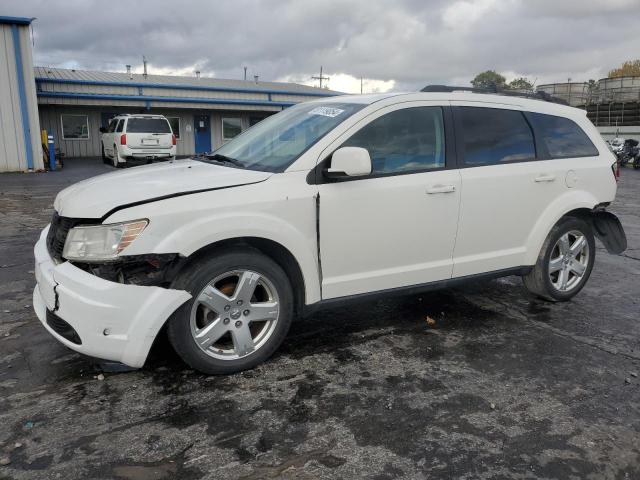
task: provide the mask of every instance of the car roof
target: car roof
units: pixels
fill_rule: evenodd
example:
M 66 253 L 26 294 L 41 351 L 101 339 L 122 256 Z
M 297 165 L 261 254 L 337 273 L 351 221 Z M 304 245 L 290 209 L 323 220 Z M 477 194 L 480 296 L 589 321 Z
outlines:
M 454 101 L 469 102 L 506 107 L 510 106 L 529 111 L 538 112 L 570 117 L 585 116 L 587 111 L 581 109 L 547 101 L 516 96 L 511 96 L 496 94 L 461 91 L 451 92 L 393 92 L 377 94 L 343 95 L 335 97 L 329 97 L 312 101 L 318 103 L 354 103 L 367 105 L 379 102 L 390 104 L 411 101 L 434 101 L 445 102 Z

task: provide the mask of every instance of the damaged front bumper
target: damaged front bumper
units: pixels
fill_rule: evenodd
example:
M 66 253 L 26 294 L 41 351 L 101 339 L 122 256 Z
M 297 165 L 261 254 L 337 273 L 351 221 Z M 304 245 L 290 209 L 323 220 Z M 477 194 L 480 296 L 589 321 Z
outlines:
M 46 248 L 47 227 L 43 231 L 34 248 L 36 285 L 33 294 L 33 305 L 37 316 L 47 330 L 64 345 L 81 353 L 95 357 L 118 362 L 137 368 L 143 365 L 156 335 L 173 312 L 192 296 L 187 292 L 154 286 L 127 285 L 102 279 L 84 271 L 68 262 L 56 264 Z

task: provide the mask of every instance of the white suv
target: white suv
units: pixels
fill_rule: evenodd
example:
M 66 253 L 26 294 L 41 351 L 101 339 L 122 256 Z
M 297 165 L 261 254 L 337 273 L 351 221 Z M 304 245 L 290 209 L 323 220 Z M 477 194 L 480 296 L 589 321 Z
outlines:
M 616 195 L 615 159 L 582 110 L 539 100 L 473 93 L 449 92 L 342 96 L 295 105 L 255 126 L 206 157 L 142 166 L 85 180 L 58 193 L 54 217 L 35 247 L 37 285 L 33 297 L 35 311 L 47 330 L 62 343 L 79 352 L 139 367 L 143 365 L 153 341 L 165 325 L 173 347 L 190 366 L 206 373 L 227 373 L 249 368 L 268 358 L 282 342 L 293 319 L 323 305 L 390 292 L 411 292 L 456 284 L 464 280 L 521 274 L 528 291 L 550 300 L 568 300 L 584 287 L 594 263 L 596 234 L 612 254 L 626 249 L 626 237 L 618 219 L 604 210 Z
M 176 154 L 176 138 L 167 119 L 163 115 L 123 114 L 115 117 L 110 120 L 108 127 L 99 129 L 102 133 L 101 148 L 103 161 L 110 160 L 114 167 L 123 167 L 128 160 L 137 159 L 147 160 L 164 159 L 174 159 Z

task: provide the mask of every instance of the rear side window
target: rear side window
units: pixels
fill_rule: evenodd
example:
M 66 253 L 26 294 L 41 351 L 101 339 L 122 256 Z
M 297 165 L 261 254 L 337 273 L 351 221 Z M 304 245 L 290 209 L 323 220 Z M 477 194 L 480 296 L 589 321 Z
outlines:
M 127 133 L 172 133 L 170 126 L 166 119 L 162 118 L 147 118 L 133 117 L 128 119 L 127 128 L 126 127 Z
M 477 107 L 456 107 L 457 127 L 456 134 L 460 129 L 462 140 L 462 154 L 464 165 L 471 166 L 490 165 L 518 161 L 535 160 L 534 138 L 530 127 L 523 115 L 520 111 Z
M 119 119 L 117 126 L 115 130 L 117 132 L 122 132 L 123 130 L 124 125 L 124 121 L 122 118 L 120 121 Z
M 537 113 L 527 113 L 534 127 L 537 137 L 547 151 L 549 158 L 563 158 L 574 157 L 597 156 L 599 153 L 585 132 L 574 122 L 567 118 Z
M 374 120 L 357 132 L 345 142 L 343 146 L 361 147 L 368 150 L 372 160 L 372 174 L 398 173 L 440 168 L 445 167 L 445 154 L 444 131 L 442 109 L 438 107 L 411 107 L 388 113 Z

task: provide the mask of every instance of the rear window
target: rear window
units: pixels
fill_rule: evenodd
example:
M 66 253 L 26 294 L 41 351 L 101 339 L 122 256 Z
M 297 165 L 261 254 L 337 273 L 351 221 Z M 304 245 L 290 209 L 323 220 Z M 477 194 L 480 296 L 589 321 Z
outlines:
M 126 129 L 128 133 L 172 133 L 170 126 L 167 120 L 162 118 L 138 118 L 134 117 L 128 119 L 127 125 Z
M 576 123 L 569 119 L 561 117 L 537 113 L 527 113 L 536 131 L 536 135 L 545 147 L 550 158 L 560 158 L 577 157 L 596 156 L 600 154 L 587 135 Z
M 477 107 L 456 107 L 456 114 L 458 126 L 462 134 L 462 145 L 464 164 L 468 166 L 488 165 L 535 159 L 535 149 L 533 135 L 529 125 L 520 111 Z

